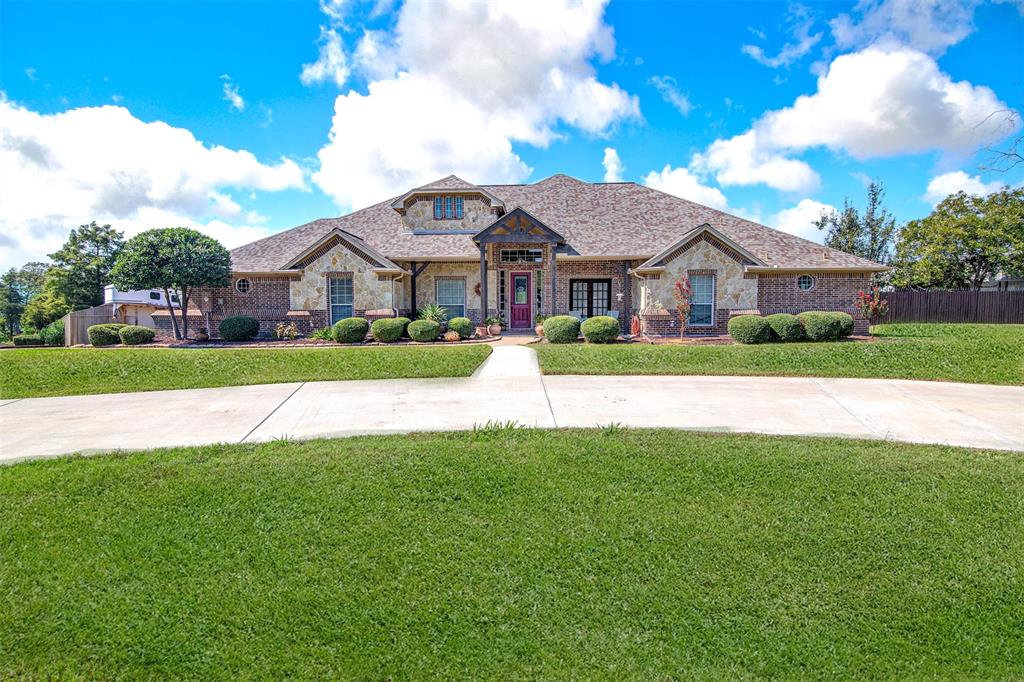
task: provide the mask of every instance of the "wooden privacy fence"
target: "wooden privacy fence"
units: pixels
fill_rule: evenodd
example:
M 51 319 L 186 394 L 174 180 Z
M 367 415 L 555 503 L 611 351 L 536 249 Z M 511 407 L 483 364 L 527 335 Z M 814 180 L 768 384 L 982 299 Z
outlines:
M 117 321 L 114 317 L 112 304 L 105 304 L 69 313 L 63 319 L 65 326 L 65 346 L 71 346 L 89 343 L 87 331 L 88 327 L 97 324 L 108 323 Z
M 945 291 L 908 290 L 883 292 L 881 296 L 889 302 L 889 314 L 884 318 L 884 322 L 1018 323 L 1024 325 L 1024 291 Z

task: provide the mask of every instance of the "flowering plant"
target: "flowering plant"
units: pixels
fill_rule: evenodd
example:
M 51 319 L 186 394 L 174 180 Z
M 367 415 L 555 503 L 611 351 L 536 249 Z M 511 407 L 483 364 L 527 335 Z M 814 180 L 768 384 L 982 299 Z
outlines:
M 867 320 L 871 320 L 885 316 L 888 312 L 888 301 L 881 297 L 881 289 L 877 286 L 873 286 L 869 292 L 859 291 L 856 299 L 854 303 L 855 307 L 863 318 Z
M 673 289 L 673 296 L 680 318 L 680 338 L 684 334 L 686 323 L 689 317 L 693 292 L 689 280 L 685 276 L 675 282 Z

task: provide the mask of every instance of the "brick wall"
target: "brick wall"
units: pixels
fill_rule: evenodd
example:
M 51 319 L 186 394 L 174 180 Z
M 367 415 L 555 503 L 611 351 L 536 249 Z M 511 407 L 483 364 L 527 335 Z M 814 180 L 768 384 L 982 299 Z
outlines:
M 557 261 L 557 269 L 555 314 L 566 314 L 570 308 L 570 281 L 574 279 L 611 279 L 610 308 L 619 312 L 620 327 L 625 332 L 629 330 L 630 315 L 631 283 L 626 280 L 625 268 L 622 261 Z M 623 294 L 621 301 L 618 294 Z
M 808 291 L 801 291 L 797 285 L 798 274 L 778 274 L 758 275 L 758 309 L 762 315 L 777 313 L 797 313 L 812 310 L 830 310 L 846 312 L 854 316 L 856 333 L 866 333 L 868 328 L 867 320 L 859 319 L 854 303 L 858 291 L 869 289 L 872 277 L 868 274 L 852 273 L 811 273 L 814 280 L 814 287 Z
M 246 277 L 250 282 L 249 290 L 243 293 L 237 290 L 234 277 L 229 287 L 197 288 L 191 295 L 190 307 L 194 306 L 204 314 L 197 326 L 190 315 L 190 334 L 200 326 L 205 327 L 209 319 L 209 333 L 211 338 L 219 338 L 218 325 L 223 319 L 238 315 L 249 315 L 260 321 L 260 337 L 272 337 L 278 323 L 295 323 L 301 333 L 308 334 L 319 320 L 315 314 L 307 318 L 290 317 L 290 291 L 288 278 Z M 168 318 L 157 325 L 166 325 L 170 331 Z M 326 311 L 311 311 L 322 313 L 325 321 Z

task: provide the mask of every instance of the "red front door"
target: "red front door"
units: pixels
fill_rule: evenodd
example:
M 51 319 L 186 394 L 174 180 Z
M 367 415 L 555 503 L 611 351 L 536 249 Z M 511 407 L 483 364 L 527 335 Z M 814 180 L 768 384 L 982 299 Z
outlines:
M 511 314 L 510 327 L 514 329 L 529 329 L 532 321 L 531 314 L 531 275 L 528 271 L 521 273 L 509 273 L 510 282 L 511 298 L 510 304 Z

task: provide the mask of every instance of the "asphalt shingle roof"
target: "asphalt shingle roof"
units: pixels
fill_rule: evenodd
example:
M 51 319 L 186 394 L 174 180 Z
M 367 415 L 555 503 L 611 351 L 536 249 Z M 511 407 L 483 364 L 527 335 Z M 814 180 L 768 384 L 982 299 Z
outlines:
M 647 258 L 657 253 L 694 228 L 706 222 L 774 268 L 882 268 L 878 264 L 720 211 L 634 183 L 589 183 L 559 174 L 533 184 L 477 186 L 503 200 L 508 211 L 519 205 L 566 239 L 568 255 Z M 414 234 L 405 227 L 401 216 L 391 207 L 395 197 L 341 217 L 317 220 L 231 250 L 234 270 L 242 272 L 272 271 L 279 269 L 332 230 L 339 229 L 354 234 L 392 260 L 477 257 L 479 253 L 469 234 Z M 442 188 L 468 188 L 476 187 L 452 175 L 424 186 Z

